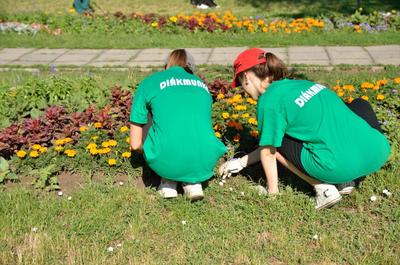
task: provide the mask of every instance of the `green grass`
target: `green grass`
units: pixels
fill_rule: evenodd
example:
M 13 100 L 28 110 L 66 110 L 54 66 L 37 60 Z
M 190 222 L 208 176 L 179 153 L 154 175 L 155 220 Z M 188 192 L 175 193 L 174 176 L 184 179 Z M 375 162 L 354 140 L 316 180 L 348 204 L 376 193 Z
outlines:
M 274 1 L 254 0 L 215 0 L 222 7 L 216 11 L 222 12 L 230 10 L 239 15 L 249 15 L 288 16 L 313 16 L 323 14 L 339 13 L 344 14 L 352 14 L 357 7 L 357 0 L 347 1 L 342 0 L 333 2 L 328 0 L 314 1 L 308 1 L 304 0 L 298 1 Z M 91 0 L 98 12 L 111 12 L 122 11 L 126 13 L 137 12 L 150 13 L 150 12 L 170 15 L 182 12 L 187 13 L 199 10 L 190 6 L 190 0 L 166 0 L 162 1 L 154 0 L 119 0 L 115 1 L 99 0 Z M 56 1 L 38 0 L 19 0 L 17 5 L 13 0 L 0 0 L 1 11 L 10 14 L 40 12 L 44 12 L 56 14 L 65 13 L 72 5 L 73 0 L 60 0 Z M 376 1 L 378 0 L 366 0 L 361 2 L 361 7 L 366 11 L 389 11 L 393 9 L 399 10 L 400 6 L 399 2 L 394 0 Z
M 400 35 L 396 32 L 390 32 L 375 34 L 362 33 L 362 34 L 340 32 L 330 33 L 317 33 L 285 34 L 241 33 L 240 34 L 199 32 L 194 34 L 190 33 L 174 34 L 164 33 L 160 33 L 144 34 L 125 34 L 121 33 L 113 35 L 99 34 L 88 35 L 72 34 L 66 34 L 59 36 L 52 36 L 44 33 L 33 36 L 10 34 L 4 34 L 0 35 L 0 48 L 24 47 L 47 48 L 128 48 L 132 49 L 139 48 L 151 48 L 160 47 L 164 48 L 199 47 L 228 47 L 232 46 L 267 47 L 293 46 L 302 45 L 361 45 L 365 46 L 372 45 L 400 44 Z
M 251 189 L 257 184 L 248 179 L 263 176 L 260 166 L 255 166 L 248 172 L 230 179 L 224 187 L 219 187 L 217 179 L 212 180 L 205 191 L 206 199 L 196 203 L 190 203 L 181 196 L 173 200 L 161 200 L 154 190 L 149 188 L 143 189 L 135 186 L 136 179 L 140 178 L 140 170 L 125 172 L 128 176 L 124 186 L 112 185 L 118 176 L 108 175 L 99 180 L 88 173 L 80 172 L 87 180 L 86 184 L 61 197 L 55 194 L 29 188 L 19 183 L 13 188 L 0 187 L 0 264 L 112 264 L 305 264 L 397 264 L 400 253 L 400 178 L 399 147 L 393 145 L 391 160 L 383 169 L 367 177 L 357 190 L 333 208 L 321 211 L 315 211 L 309 186 L 283 171 L 279 174 L 281 195 L 270 197 L 261 197 Z M 331 71 L 298 67 L 297 76 L 333 86 L 339 80 L 350 84 L 400 76 L 400 67 L 390 67 L 374 72 L 368 67 L 338 67 Z M 124 72 L 94 69 L 89 72 L 105 86 L 119 83 L 125 86 L 136 82 L 150 73 L 133 70 Z M 1 85 L 5 87 L 21 84 L 33 78 L 45 78 L 50 74 L 47 68 L 41 68 L 39 73 L 29 73 L 22 71 L 0 72 Z M 199 73 L 209 79 L 220 78 L 229 80 L 232 69 L 219 66 L 199 67 Z M 68 72 L 60 70 L 59 74 L 71 77 L 89 74 L 88 69 L 75 68 Z M 388 198 L 381 195 L 385 188 L 394 194 Z M 379 198 L 373 203 L 368 199 L 374 194 Z M 106 251 L 109 246 L 115 247 L 113 252 Z M 398 131 L 393 140 L 400 140 Z M 72 200 L 67 200 L 67 196 L 72 196 Z M 31 230 L 38 227 L 37 233 Z M 313 239 L 314 234 L 318 236 L 317 240 Z

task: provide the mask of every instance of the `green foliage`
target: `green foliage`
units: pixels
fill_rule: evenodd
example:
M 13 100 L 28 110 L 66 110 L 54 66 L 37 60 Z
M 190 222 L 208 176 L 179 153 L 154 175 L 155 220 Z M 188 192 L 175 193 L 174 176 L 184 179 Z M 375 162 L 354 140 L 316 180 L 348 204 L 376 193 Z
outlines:
M 0 89 L 0 102 L 3 102 L 0 106 L 0 114 L 3 118 L 0 123 L 0 128 L 3 128 L 16 121 L 26 117 L 36 118 L 40 116 L 47 107 L 54 105 L 62 105 L 66 107 L 69 112 L 85 110 L 90 104 L 95 104 L 101 107 L 106 104 L 106 99 L 109 94 L 109 90 L 102 90 L 100 85 L 94 78 L 87 76 L 71 79 L 55 75 L 43 79 L 33 78 L 22 85 L 18 85 L 11 87 L 4 84 Z

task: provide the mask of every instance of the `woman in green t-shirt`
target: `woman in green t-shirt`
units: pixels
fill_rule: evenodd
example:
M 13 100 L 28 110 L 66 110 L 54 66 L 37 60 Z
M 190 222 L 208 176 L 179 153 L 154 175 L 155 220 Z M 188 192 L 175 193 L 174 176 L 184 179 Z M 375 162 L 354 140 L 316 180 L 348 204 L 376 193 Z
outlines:
M 220 167 L 220 173 L 225 177 L 238 172 L 245 167 L 261 160 L 267 179 L 269 194 L 278 193 L 278 181 L 277 160 L 290 170 L 313 186 L 316 192 L 316 208 L 321 209 L 331 206 L 341 199 L 341 194 L 350 193 L 353 184 L 340 190 L 333 184 L 340 184 L 347 183 L 378 170 L 387 160 L 390 152 L 390 147 L 386 137 L 382 134 L 376 116 L 368 102 L 358 98 L 347 106 L 333 91 L 324 86 L 310 81 L 286 79 L 287 69 L 284 63 L 274 55 L 257 48 L 253 48 L 245 51 L 238 56 L 234 63 L 234 74 L 233 87 L 241 85 L 244 89 L 253 99 L 257 99 L 257 117 L 260 140 L 258 149 L 249 154 L 237 159 L 229 160 Z
M 211 121 L 212 99 L 207 87 L 202 80 L 193 74 L 195 67 L 193 57 L 183 49 L 177 49 L 170 54 L 166 63 L 165 70 L 151 75 L 143 80 L 139 85 L 135 93 L 130 116 L 131 127 L 130 136 L 130 143 L 132 150 L 143 151 L 146 164 L 162 178 L 157 191 L 165 198 L 173 198 L 177 196 L 177 182 L 182 182 L 185 195 L 192 200 L 198 200 L 204 197 L 201 183 L 212 177 L 214 168 L 219 158 L 226 152 L 226 148 L 223 144 L 215 135 Z

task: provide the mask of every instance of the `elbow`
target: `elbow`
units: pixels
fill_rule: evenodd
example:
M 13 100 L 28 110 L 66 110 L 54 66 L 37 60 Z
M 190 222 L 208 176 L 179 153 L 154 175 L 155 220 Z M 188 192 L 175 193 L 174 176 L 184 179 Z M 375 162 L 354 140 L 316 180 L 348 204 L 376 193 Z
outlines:
M 131 143 L 131 150 L 134 151 L 139 152 L 137 151 L 142 151 L 143 147 L 142 143 L 140 142 L 135 142 Z

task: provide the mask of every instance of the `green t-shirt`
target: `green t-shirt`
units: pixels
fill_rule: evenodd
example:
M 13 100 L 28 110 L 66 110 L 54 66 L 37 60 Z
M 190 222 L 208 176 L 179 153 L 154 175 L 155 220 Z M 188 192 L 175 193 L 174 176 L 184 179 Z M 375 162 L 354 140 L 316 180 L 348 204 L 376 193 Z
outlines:
M 348 108 L 342 100 L 331 90 L 321 85 L 309 81 L 284 79 L 272 83 L 258 100 L 257 111 L 258 124 L 260 136 L 260 146 L 270 145 L 276 147 L 280 147 L 284 136 L 286 134 L 303 142 L 303 148 L 301 154 L 301 161 L 304 168 L 312 177 L 327 183 L 339 183 L 349 181 L 376 171 L 387 161 L 390 151 L 390 146 L 385 136 Z
M 212 98 L 205 83 L 194 75 L 187 73 L 183 68 L 176 66 L 163 71 L 153 74 L 142 81 L 136 91 L 131 109 L 130 122 L 144 124 L 148 123 L 148 113 L 152 114 L 152 124 L 144 144 L 144 157 L 149 166 L 158 174 L 167 179 L 192 183 L 202 182 L 210 178 L 213 174 L 213 170 L 218 160 L 226 151 L 226 147 L 215 135 L 211 122 Z

